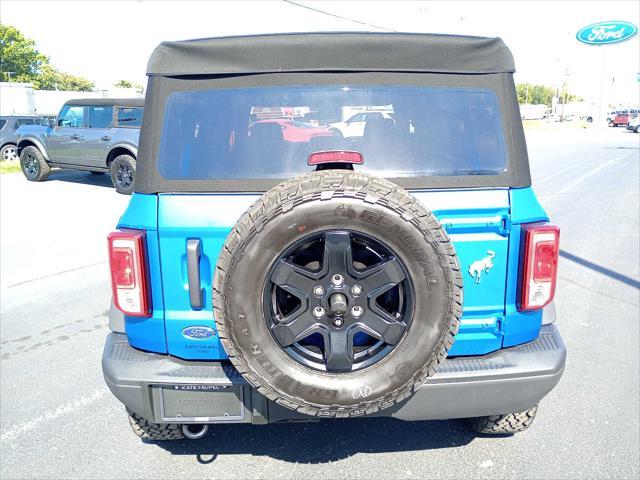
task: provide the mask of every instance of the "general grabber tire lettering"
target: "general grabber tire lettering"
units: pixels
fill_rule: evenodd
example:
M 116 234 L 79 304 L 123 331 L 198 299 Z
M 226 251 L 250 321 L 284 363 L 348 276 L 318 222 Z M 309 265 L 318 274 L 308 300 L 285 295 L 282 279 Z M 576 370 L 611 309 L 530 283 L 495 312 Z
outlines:
M 137 414 L 127 409 L 128 416 L 130 425 L 134 433 L 139 437 L 144 439 L 160 441 L 171 440 L 176 440 L 185 438 L 182 432 L 181 424 L 159 424 L 151 422 Z
M 489 435 L 511 435 L 526 430 L 534 421 L 538 409 L 537 405 L 524 411 L 507 414 L 472 418 L 468 420 L 471 426 L 477 433 Z
M 227 237 L 215 269 L 213 292 L 214 315 L 220 338 L 232 363 L 248 382 L 269 399 L 298 412 L 321 417 L 347 417 L 372 413 L 391 406 L 407 397 L 432 374 L 453 343 L 462 310 L 462 280 L 459 263 L 453 245 L 436 218 L 405 190 L 386 180 L 347 170 L 323 170 L 281 183 L 267 192 L 244 213 Z M 362 242 L 369 243 L 383 252 L 377 264 L 365 265 Z M 299 307 L 290 314 L 275 313 L 281 299 L 298 298 Z M 318 263 L 311 262 L 301 269 L 297 260 L 311 254 L 317 240 L 323 259 Z M 301 333 L 293 327 L 300 318 L 312 323 L 316 314 L 317 321 Z M 363 331 L 375 345 L 358 346 L 355 336 Z M 339 257 L 348 268 L 340 275 L 333 274 Z M 319 332 L 319 343 L 314 347 L 309 332 Z M 399 298 L 407 299 L 389 321 Z M 299 252 L 287 257 L 292 248 Z M 357 290 L 352 286 L 362 278 Z M 316 309 L 321 304 L 326 315 Z M 280 298 L 280 286 L 286 292 Z

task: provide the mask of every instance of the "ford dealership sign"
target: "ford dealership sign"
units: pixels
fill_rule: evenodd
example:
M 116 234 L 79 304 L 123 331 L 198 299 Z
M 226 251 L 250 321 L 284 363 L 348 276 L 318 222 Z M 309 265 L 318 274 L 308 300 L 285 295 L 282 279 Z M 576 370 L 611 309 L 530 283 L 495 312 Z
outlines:
M 587 26 L 578 31 L 576 38 L 581 42 L 590 45 L 602 45 L 618 43 L 628 40 L 637 34 L 638 28 L 632 23 L 621 21 L 611 21 L 607 22 L 601 22 Z

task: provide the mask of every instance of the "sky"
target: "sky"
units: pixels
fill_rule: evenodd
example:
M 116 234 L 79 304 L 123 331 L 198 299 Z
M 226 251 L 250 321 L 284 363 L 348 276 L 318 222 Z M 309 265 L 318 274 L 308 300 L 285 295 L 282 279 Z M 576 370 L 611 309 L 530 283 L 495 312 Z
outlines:
M 162 41 L 244 34 L 313 31 L 395 31 L 464 34 L 501 37 L 513 52 L 516 64 L 516 81 L 559 86 L 566 80 L 570 91 L 594 102 L 602 93 L 607 103 L 627 106 L 639 104 L 640 40 L 638 36 L 627 42 L 604 47 L 587 46 L 578 42 L 575 37 L 577 31 L 584 26 L 600 21 L 625 20 L 640 26 L 640 1 L 372 1 L 150 1 L 146 0 L 100 1 L 56 1 L 0 0 L 0 22 L 18 27 L 24 35 L 35 40 L 40 51 L 48 56 L 55 68 L 93 80 L 98 88 L 107 89 L 120 78 L 145 85 L 146 63 L 155 46 Z

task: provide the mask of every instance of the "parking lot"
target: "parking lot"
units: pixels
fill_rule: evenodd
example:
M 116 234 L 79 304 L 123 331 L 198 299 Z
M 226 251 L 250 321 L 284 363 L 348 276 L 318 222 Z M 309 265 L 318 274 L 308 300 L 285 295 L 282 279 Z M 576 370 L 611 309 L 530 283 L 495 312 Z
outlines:
M 107 176 L 69 171 L 54 172 L 46 183 L 28 183 L 20 173 L 0 176 L 1 260 L 0 376 L 1 380 L 0 478 L 37 478 L 391 478 L 639 478 L 639 402 L 640 236 L 640 136 L 617 128 L 554 128 L 528 131 L 528 140 L 534 189 L 551 219 L 561 227 L 561 262 L 556 300 L 559 326 L 568 349 L 567 369 L 559 385 L 542 403 L 537 419 L 529 430 L 513 437 L 477 438 L 460 421 L 404 422 L 384 419 L 327 421 L 322 423 L 257 426 L 214 426 L 203 440 L 195 442 L 143 443 L 130 431 L 123 406 L 106 389 L 100 367 L 110 294 L 106 242 L 129 198 L 115 193 Z

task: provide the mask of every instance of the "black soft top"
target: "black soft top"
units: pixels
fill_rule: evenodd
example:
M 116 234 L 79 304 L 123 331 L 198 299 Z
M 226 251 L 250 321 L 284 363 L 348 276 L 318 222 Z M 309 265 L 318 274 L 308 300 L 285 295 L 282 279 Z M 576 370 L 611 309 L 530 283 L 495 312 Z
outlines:
M 496 94 L 500 108 L 502 129 L 506 147 L 507 167 L 503 173 L 492 175 L 426 176 L 388 178 L 406 189 L 525 187 L 531 184 L 527 152 L 513 76 L 515 69 L 512 54 L 501 39 L 453 35 L 389 33 L 324 32 L 242 36 L 163 42 L 154 50 L 147 67 L 148 80 L 145 111 L 138 150 L 135 190 L 141 193 L 187 192 L 263 192 L 285 179 L 167 179 L 160 174 L 157 164 L 162 142 L 167 100 L 173 93 L 209 90 L 298 85 L 406 85 L 484 89 Z
M 463 74 L 482 74 L 515 72 L 512 54 L 500 38 L 491 38 L 453 35 L 386 33 L 323 32 L 325 33 L 283 34 L 225 37 L 180 41 L 163 42 L 154 51 L 147 65 L 147 76 L 210 75 L 256 73 L 329 71 L 354 71 L 425 72 Z
M 64 105 L 85 106 L 113 106 L 136 107 L 144 107 L 144 98 L 83 98 L 81 99 L 73 99 L 66 101 Z

